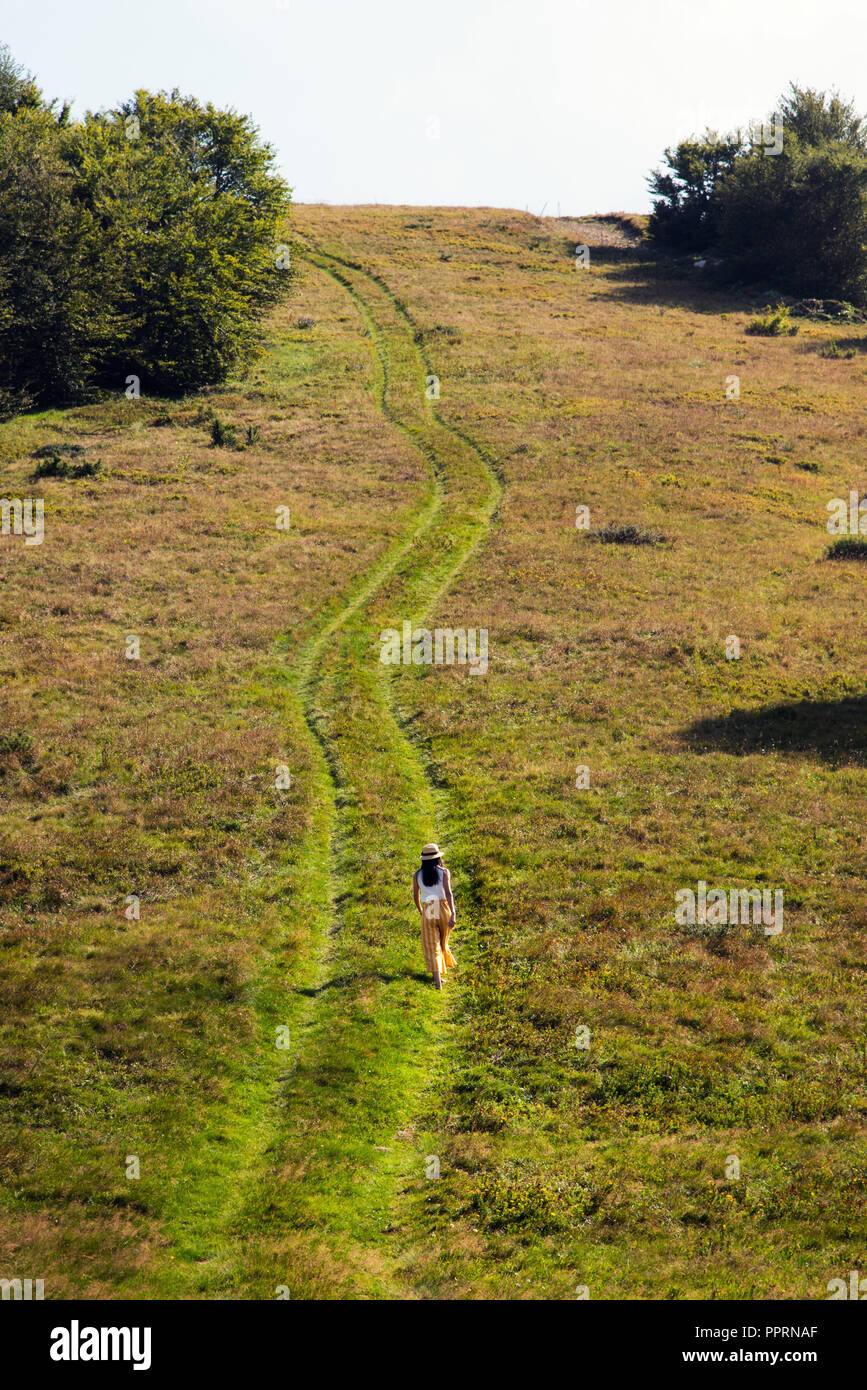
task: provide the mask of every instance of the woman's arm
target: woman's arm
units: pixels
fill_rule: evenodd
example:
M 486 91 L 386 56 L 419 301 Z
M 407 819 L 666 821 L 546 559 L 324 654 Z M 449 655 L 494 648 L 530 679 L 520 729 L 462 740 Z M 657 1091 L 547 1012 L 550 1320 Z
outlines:
M 451 886 L 449 870 L 444 867 L 443 872 L 444 888 L 445 896 L 450 908 L 452 917 L 452 925 L 454 925 L 456 920 L 456 913 L 453 895 Z
M 417 870 L 413 876 L 413 895 L 416 908 L 421 911 L 420 899 L 418 881 L 418 872 Z

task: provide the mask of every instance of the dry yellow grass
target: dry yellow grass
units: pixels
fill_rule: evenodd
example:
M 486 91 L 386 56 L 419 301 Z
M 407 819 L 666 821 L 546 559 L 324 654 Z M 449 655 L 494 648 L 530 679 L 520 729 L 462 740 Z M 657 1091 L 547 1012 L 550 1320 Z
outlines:
M 541 219 L 503 210 L 298 207 L 295 228 L 348 283 L 308 267 L 295 301 L 275 322 L 271 357 L 245 382 L 180 405 L 120 402 L 0 427 L 5 495 L 31 495 L 32 449 L 56 437 L 85 443 L 105 467 L 97 480 L 45 481 L 47 538 L 40 548 L 2 540 L 3 727 L 34 739 L 3 754 L 4 1168 L 14 1175 L 1 1211 L 12 1252 L 65 1270 L 63 1291 L 268 1297 L 283 1278 L 311 1296 L 571 1297 L 580 1283 L 596 1298 L 824 1298 L 827 1280 L 863 1266 L 865 727 L 863 570 L 825 561 L 827 500 L 865 489 L 862 349 L 850 360 L 819 357 L 835 329 L 806 323 L 792 340 L 745 336 L 753 305 L 647 259 L 629 219 Z M 368 597 L 345 637 L 322 648 L 313 718 L 306 721 L 286 672 L 413 521 L 431 486 L 424 422 L 412 393 L 412 333 L 441 382 L 440 418 L 477 441 L 505 484 L 488 536 L 435 602 L 429 626 L 488 627 L 492 666 L 483 680 L 458 668 L 412 667 L 384 689 L 375 665 L 379 625 L 417 611 L 416 553 Z M 403 849 L 435 804 L 458 890 L 460 972 L 439 1016 L 409 966 L 413 928 Z M 673 894 L 697 882 L 784 888 L 784 933 L 678 931 Z M 256 1051 L 266 1023 L 298 1008 L 304 988 L 304 1047 L 290 1083 Z M 332 853 L 340 931 L 324 950 L 307 908 L 324 894 L 328 798 L 337 788 Z M 211 449 L 203 407 L 262 432 L 244 451 Z M 395 368 L 384 418 L 373 341 L 351 295 L 365 299 Z M 606 523 L 661 532 L 663 543 L 636 547 L 597 542 Z M 124 1154 L 148 1154 L 139 1186 L 123 1179 Z M 124 896 L 143 881 L 141 922 L 123 919 Z M 271 791 L 275 761 L 292 768 L 291 793 Z M 123 661 L 126 633 L 142 637 L 141 662 Z M 441 1180 L 424 1179 L 424 1155 L 441 1157 Z M 277 505 L 291 506 L 290 532 L 273 527 Z M 575 269 L 577 241 L 591 246 L 589 270 Z M 578 506 L 590 507 L 591 531 L 575 530 Z M 430 436 L 453 465 L 447 430 Z

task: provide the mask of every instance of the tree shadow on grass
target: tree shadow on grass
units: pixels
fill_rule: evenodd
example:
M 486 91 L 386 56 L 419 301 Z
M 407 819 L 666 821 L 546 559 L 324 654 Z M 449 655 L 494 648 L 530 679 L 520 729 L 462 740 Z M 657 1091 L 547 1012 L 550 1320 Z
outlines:
M 737 709 L 726 715 L 707 718 L 695 722 L 680 735 L 699 752 L 721 751 L 741 755 L 758 753 L 811 754 L 830 765 L 867 765 L 867 694 L 834 700 L 782 703 L 753 710 Z
M 606 288 L 602 298 L 644 306 L 685 309 L 698 313 L 717 315 L 724 313 L 754 314 L 775 297 L 772 289 L 725 285 L 710 274 L 694 269 L 691 262 L 677 263 L 652 252 L 631 250 L 616 258 L 619 263 L 606 277 Z M 591 259 L 597 253 L 591 247 Z
M 574 260 L 576 253 L 576 247 L 587 246 L 589 252 L 590 264 L 619 264 L 623 265 L 634 263 L 643 253 L 639 251 L 633 246 L 599 243 L 592 241 L 585 243 L 579 241 L 574 237 L 563 239 L 560 244 L 562 253 L 567 260 Z
M 840 352 L 848 351 L 861 352 L 867 351 L 867 329 L 859 336 L 846 336 L 834 335 L 833 339 L 826 340 L 826 347 L 833 341 Z M 805 351 L 817 351 L 815 340 L 811 343 L 804 345 Z M 821 326 L 829 326 L 823 322 Z

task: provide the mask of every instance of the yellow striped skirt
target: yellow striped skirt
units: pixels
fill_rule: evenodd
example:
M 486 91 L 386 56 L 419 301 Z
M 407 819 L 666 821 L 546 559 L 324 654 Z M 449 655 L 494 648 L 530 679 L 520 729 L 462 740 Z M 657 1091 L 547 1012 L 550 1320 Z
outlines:
M 422 920 L 422 941 L 425 963 L 428 970 L 434 977 L 444 977 L 447 969 L 456 966 L 456 961 L 449 948 L 448 943 L 452 920 L 450 908 L 445 899 L 433 898 L 421 904 Z

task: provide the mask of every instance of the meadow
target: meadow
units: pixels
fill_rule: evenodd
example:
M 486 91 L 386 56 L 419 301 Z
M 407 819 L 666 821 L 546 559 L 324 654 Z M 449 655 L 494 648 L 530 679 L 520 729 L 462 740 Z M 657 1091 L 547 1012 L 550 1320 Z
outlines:
M 754 334 L 766 297 L 712 288 L 699 269 L 649 252 L 639 218 L 550 219 L 496 209 L 296 206 L 289 234 L 298 284 L 272 320 L 267 354 L 245 378 L 182 400 L 117 399 L 19 417 L 0 425 L 4 497 L 45 497 L 44 543 L 4 535 L 0 550 L 2 1007 L 0 1011 L 0 1274 L 45 1278 L 46 1297 L 824 1299 L 829 1281 L 867 1265 L 863 901 L 867 740 L 862 562 L 828 559 L 827 502 L 864 492 L 865 328 L 797 318 L 795 334 Z M 456 972 L 440 996 L 426 982 L 409 880 L 424 840 L 442 844 L 457 892 Z M 382 666 L 379 633 L 406 621 L 489 632 L 487 675 L 456 665 Z M 676 892 L 699 884 L 784 891 L 784 930 L 675 921 Z M 99 468 L 35 477 L 50 453 Z

